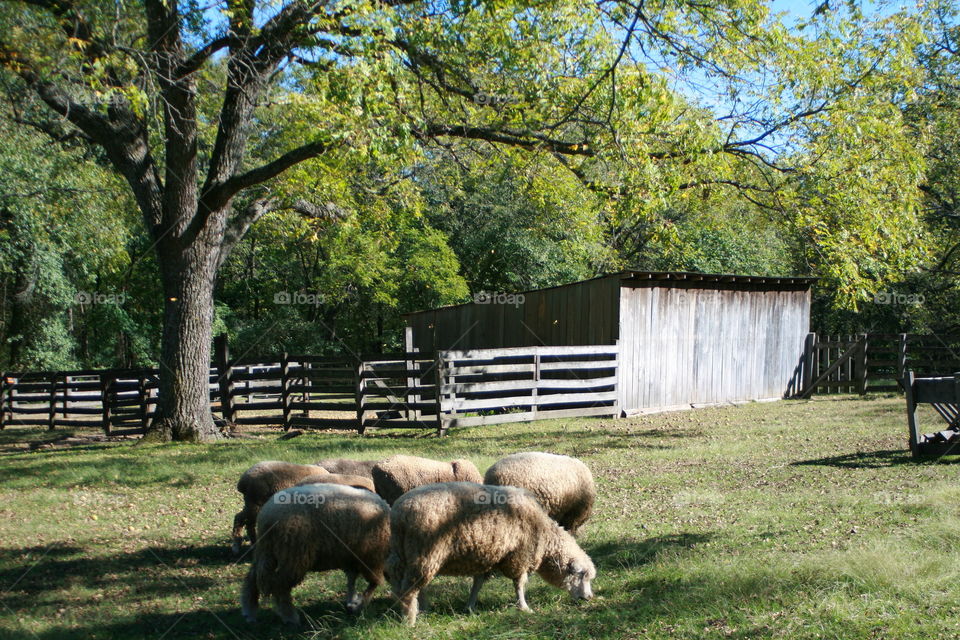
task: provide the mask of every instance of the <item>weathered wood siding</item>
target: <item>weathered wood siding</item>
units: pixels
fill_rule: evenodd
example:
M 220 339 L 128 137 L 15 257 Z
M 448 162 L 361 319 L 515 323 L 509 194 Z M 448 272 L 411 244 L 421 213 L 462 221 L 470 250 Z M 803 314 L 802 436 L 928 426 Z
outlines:
M 523 294 L 523 304 L 474 303 L 410 314 L 406 317 L 411 328 L 410 346 L 424 352 L 449 349 L 475 349 L 532 346 L 565 346 L 618 344 L 620 348 L 620 401 L 624 411 L 780 397 L 797 390 L 800 360 L 809 326 L 810 280 L 742 277 L 699 277 L 692 273 L 688 279 L 629 272 Z
M 407 346 L 424 351 L 532 346 L 563 346 L 616 344 L 619 328 L 618 314 L 620 277 L 609 276 L 563 286 L 523 293 L 522 303 L 472 303 L 409 314 L 406 319 L 412 330 L 413 343 Z
M 805 338 L 809 330 L 809 290 L 783 290 L 772 287 L 744 285 L 711 286 L 707 288 L 654 286 L 623 286 L 620 291 L 621 406 L 627 410 L 784 397 L 788 390 L 795 390 Z

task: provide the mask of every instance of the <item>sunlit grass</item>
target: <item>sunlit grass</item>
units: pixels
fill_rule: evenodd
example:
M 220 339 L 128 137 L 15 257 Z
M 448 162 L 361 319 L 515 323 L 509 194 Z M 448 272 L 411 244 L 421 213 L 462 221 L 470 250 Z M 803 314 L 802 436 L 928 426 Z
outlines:
M 914 463 L 906 449 L 904 400 L 892 396 L 863 399 L 847 397 L 767 403 L 640 417 L 627 420 L 589 419 L 513 424 L 456 432 L 444 439 L 395 433 L 367 435 L 314 433 L 280 442 L 276 433 L 213 445 L 96 444 L 65 449 L 15 450 L 14 443 L 49 437 L 43 430 L 9 428 L 0 440 L 0 636 L 23 638 L 322 638 L 960 638 L 960 490 L 954 458 Z M 502 455 L 516 450 L 548 450 L 582 457 L 594 470 L 600 493 L 596 513 L 580 539 L 599 567 L 595 600 L 579 606 L 538 578 L 531 580 L 527 599 L 536 612 L 527 615 L 513 609 L 510 583 L 500 578 L 484 587 L 477 615 L 463 614 L 469 581 L 444 577 L 434 584 L 431 609 L 412 632 L 402 625 L 392 597 L 382 590 L 368 611 L 353 618 L 342 609 L 343 574 L 312 575 L 293 595 L 308 622 L 300 631 L 284 630 L 268 609 L 254 626 L 244 623 L 238 611 L 238 589 L 247 561 L 235 562 L 228 550 L 229 525 L 241 502 L 233 484 L 251 463 L 268 458 L 308 462 L 335 455 L 376 458 L 399 452 L 449 459 L 468 456 L 482 469 Z M 922 420 L 933 430 L 936 417 L 925 413 Z

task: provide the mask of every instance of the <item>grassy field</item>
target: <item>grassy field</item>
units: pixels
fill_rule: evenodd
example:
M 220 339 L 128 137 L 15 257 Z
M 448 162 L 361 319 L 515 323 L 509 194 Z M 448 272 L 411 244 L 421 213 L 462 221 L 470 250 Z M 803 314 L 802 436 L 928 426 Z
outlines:
M 282 442 L 276 434 L 213 445 L 139 445 L 127 442 L 25 450 L 22 443 L 50 438 L 44 430 L 8 428 L 0 436 L 0 636 L 14 638 L 322 638 L 959 638 L 960 626 L 960 487 L 955 457 L 915 464 L 905 449 L 904 401 L 892 396 L 761 403 L 618 420 L 557 420 L 457 432 L 443 439 L 425 435 L 312 433 Z M 236 562 L 229 553 L 229 526 L 241 503 L 233 485 L 240 473 L 256 460 L 273 459 L 307 462 L 330 456 L 375 458 L 398 452 L 441 458 L 470 457 L 482 469 L 507 452 L 545 450 L 579 456 L 592 468 L 599 485 L 598 507 L 580 540 L 597 565 L 596 599 L 579 606 L 535 576 L 527 592 L 533 615 L 513 609 L 511 583 L 501 577 L 485 586 L 477 615 L 462 614 L 470 580 L 441 577 L 432 587 L 433 607 L 412 630 L 403 627 L 394 601 L 384 589 L 361 616 L 347 616 L 341 604 L 345 581 L 342 574 L 313 575 L 293 593 L 308 622 L 300 631 L 284 630 L 268 608 L 254 626 L 245 623 L 239 613 L 238 594 L 247 559 Z M 928 432 L 937 422 L 925 413 Z

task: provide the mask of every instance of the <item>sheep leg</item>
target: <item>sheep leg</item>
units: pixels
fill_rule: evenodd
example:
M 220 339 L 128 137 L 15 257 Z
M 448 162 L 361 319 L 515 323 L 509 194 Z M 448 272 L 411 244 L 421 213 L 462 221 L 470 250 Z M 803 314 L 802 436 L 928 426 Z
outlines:
M 362 607 L 363 603 L 357 596 L 356 591 L 356 582 L 358 575 L 356 571 L 346 571 L 347 581 L 347 591 L 345 604 L 349 613 L 356 613 Z
M 466 608 L 468 612 L 473 613 L 476 608 L 479 592 L 487 579 L 487 575 L 476 575 L 473 579 L 473 583 Z
M 426 579 L 407 573 L 400 582 L 400 592 L 395 594 L 398 598 L 405 612 L 407 624 L 411 626 L 415 624 L 418 614 L 418 604 L 421 600 L 422 590 L 427 581 Z
M 257 536 L 256 529 L 256 523 L 260 508 L 260 505 L 248 504 L 245 509 L 247 514 L 246 523 L 247 534 L 250 541 L 251 545 L 255 544 Z
M 367 588 L 360 597 L 360 602 L 358 608 L 358 610 L 368 605 L 377 587 L 382 584 L 384 579 L 382 575 L 368 570 L 364 570 L 360 573 L 368 583 L 368 587 Z
M 402 605 L 407 618 L 407 624 L 411 626 L 411 627 L 417 623 L 417 602 L 420 589 L 411 589 L 403 594 L 403 595 L 400 599 L 400 604 Z
M 243 529 L 247 522 L 246 517 L 246 509 L 244 508 L 235 515 L 232 533 L 232 553 L 235 555 L 239 555 L 243 542 Z
M 241 595 L 241 604 L 242 614 L 246 621 L 250 623 L 255 622 L 259 603 L 259 591 L 256 578 L 256 565 L 252 564 L 246 575 L 242 588 Z
M 295 626 L 299 624 L 299 617 L 297 612 L 293 605 L 291 596 L 290 589 L 285 589 L 274 596 L 275 610 L 285 624 Z
M 528 577 L 528 573 L 524 572 L 514 579 L 514 583 L 517 599 L 517 605 L 520 610 L 528 612 L 531 611 L 525 599 L 525 588 Z

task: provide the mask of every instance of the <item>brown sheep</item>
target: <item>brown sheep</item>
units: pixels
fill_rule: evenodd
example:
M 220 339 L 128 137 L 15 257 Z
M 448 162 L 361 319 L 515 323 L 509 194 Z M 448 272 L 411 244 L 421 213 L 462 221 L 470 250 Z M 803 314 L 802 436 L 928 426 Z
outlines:
M 590 517 L 596 497 L 596 488 L 592 474 L 587 466 L 579 460 L 568 456 L 537 452 L 511 454 L 498 461 L 487 470 L 483 484 L 511 486 L 525 488 L 535 495 L 551 517 L 575 536 Z
M 262 534 L 254 549 L 254 559 L 243 583 L 241 595 L 242 614 L 249 623 L 255 621 L 260 595 L 272 596 L 278 613 L 284 623 L 298 624 L 298 615 L 292 604 L 291 591 L 311 571 L 343 570 L 347 577 L 346 608 L 351 612 L 357 612 L 368 603 L 377 587 L 384 582 L 383 568 L 389 548 L 389 506 L 377 495 L 365 490 L 334 484 L 312 484 L 279 491 L 264 505 L 258 516 L 258 526 Z M 359 574 L 368 582 L 368 587 L 360 596 L 356 592 L 356 579 Z
M 332 473 L 311 475 L 297 483 L 295 486 L 301 486 L 311 484 L 337 484 L 366 490 L 375 493 L 374 483 L 370 477 L 353 475 L 348 475 Z
M 460 481 L 482 483 L 482 477 L 474 464 L 468 460 L 461 459 L 450 462 L 443 462 L 425 458 L 402 455 L 395 455 L 377 464 L 372 471 L 377 493 L 392 505 L 400 496 L 414 488 L 428 484 Z
M 276 492 L 293 486 L 303 479 L 312 475 L 327 474 L 326 468 L 314 465 L 306 465 L 277 461 L 263 461 L 254 465 L 242 474 L 237 484 L 237 489 L 244 497 L 244 508 L 235 515 L 232 534 L 232 549 L 234 554 L 239 554 L 243 540 L 242 531 L 245 526 L 251 543 L 256 543 L 256 521 L 261 506 Z
M 568 591 L 575 600 L 593 598 L 591 582 L 596 576 L 595 565 L 570 534 L 549 517 L 533 495 L 523 489 L 462 482 L 451 482 L 420 487 L 403 495 L 392 507 L 390 554 L 387 561 L 387 575 L 411 625 L 415 623 L 418 610 L 418 596 L 436 575 L 475 576 L 467 607 L 470 611 L 475 607 L 478 594 L 488 574 L 498 572 L 514 580 L 518 608 L 529 611 L 525 598 L 525 586 L 530 572 L 536 572 L 550 584 Z
M 372 469 L 380 461 L 372 460 L 357 460 L 346 458 L 328 458 L 315 463 L 331 473 L 344 475 L 363 476 L 370 478 L 372 481 Z

